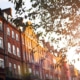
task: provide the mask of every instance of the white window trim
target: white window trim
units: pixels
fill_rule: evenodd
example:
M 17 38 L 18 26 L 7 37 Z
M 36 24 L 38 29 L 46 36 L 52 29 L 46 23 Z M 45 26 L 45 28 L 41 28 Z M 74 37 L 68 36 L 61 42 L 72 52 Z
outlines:
M 17 74 L 16 68 L 17 70 L 17 65 L 15 63 L 14 65 L 14 74 Z
M 15 34 L 13 30 L 12 33 L 12 38 L 15 38 Z
M 11 53 L 11 45 L 8 41 L 8 52 Z
M 0 58 L 0 67 L 4 68 L 4 59 Z
M 31 72 L 32 74 L 32 69 L 31 68 L 28 69 L 30 74 Z
M 39 71 L 36 70 L 35 74 L 39 76 Z
M 14 69 L 16 69 L 17 68 L 15 63 L 14 65 Z
M 16 32 L 16 40 L 19 41 L 19 36 Z
M 7 35 L 11 36 L 10 35 L 10 28 L 8 26 L 7 31 Z
M 12 71 L 12 63 L 9 62 L 9 70 Z
M 2 30 L 2 21 L 0 21 L 0 30 Z
M 16 55 L 16 49 L 14 44 L 13 47 L 13 54 Z
M 19 64 L 18 67 L 18 74 L 21 75 L 21 68 Z
M 46 74 L 46 77 L 48 77 L 48 74 Z
M 20 50 L 17 46 L 17 56 L 20 57 Z
M 3 48 L 3 39 L 4 38 L 0 37 L 0 42 L 1 40 L 0 47 L 1 48 Z

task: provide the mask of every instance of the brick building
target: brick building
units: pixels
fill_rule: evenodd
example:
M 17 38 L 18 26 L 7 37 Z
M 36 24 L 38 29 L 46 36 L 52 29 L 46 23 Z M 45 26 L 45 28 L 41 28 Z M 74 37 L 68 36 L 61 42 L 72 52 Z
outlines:
M 22 65 L 21 61 L 22 63 L 21 54 L 21 39 L 20 41 L 21 37 L 20 36 L 21 32 L 17 29 L 16 29 L 14 25 L 13 25 L 9 22 L 7 17 L 10 17 L 8 15 L 12 16 L 11 15 L 11 9 L 10 8 L 5 10 L 0 11 L 0 68 L 4 71 L 0 71 L 1 75 L 3 73 L 5 74 L 1 76 L 5 76 L 3 77 L 6 78 L 1 80 L 6 80 L 4 79 L 9 80 L 11 78 L 15 79 L 16 80 L 21 78 L 20 74 L 21 76 L 21 66 L 22 68 L 21 63 Z
M 11 22 L 11 9 L 9 8 L 10 9 L 0 10 L 0 80 L 26 80 L 24 79 L 30 80 L 26 78 L 28 77 L 26 76 L 30 76 L 30 78 L 39 80 L 40 79 L 44 80 L 49 79 L 47 80 L 55 78 L 54 77 L 54 60 L 53 62 L 54 56 L 47 50 L 48 49 L 42 46 L 38 43 L 38 40 L 35 33 L 34 32 L 31 26 L 32 26 L 30 22 L 28 22 L 28 26 L 26 26 L 26 28 L 22 31 L 18 28 L 17 28 L 15 24 Z

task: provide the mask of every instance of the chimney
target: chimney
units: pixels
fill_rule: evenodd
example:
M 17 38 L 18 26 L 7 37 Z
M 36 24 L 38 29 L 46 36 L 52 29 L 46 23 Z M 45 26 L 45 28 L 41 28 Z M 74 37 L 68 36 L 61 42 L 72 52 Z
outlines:
M 10 8 L 5 8 L 7 9 L 3 9 L 2 12 L 4 12 L 11 16 L 12 16 L 12 9 Z

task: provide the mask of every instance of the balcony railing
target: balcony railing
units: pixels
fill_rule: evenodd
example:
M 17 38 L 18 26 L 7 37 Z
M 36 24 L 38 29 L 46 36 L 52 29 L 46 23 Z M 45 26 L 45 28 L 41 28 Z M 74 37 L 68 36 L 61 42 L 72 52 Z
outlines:
M 5 69 L 6 73 L 6 77 L 19 79 L 22 79 L 22 76 L 18 74 L 16 74 L 13 70 L 8 67 Z

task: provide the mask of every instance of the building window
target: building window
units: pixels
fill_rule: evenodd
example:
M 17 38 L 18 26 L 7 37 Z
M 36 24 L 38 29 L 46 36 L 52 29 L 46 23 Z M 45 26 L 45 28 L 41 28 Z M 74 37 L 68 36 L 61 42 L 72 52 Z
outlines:
M 14 44 L 13 47 L 13 54 L 16 55 L 16 50 Z
M 20 35 L 16 34 L 16 40 L 19 41 L 19 36 Z
M 42 80 L 42 72 L 40 70 L 40 77 Z
M 35 71 L 37 72 L 35 74 L 39 76 L 39 71 Z
M 34 68 L 33 73 L 35 76 L 35 70 Z
M 18 74 L 21 75 L 21 69 L 19 64 L 18 67 Z
M 14 64 L 14 75 L 17 74 L 16 68 L 16 64 Z
M 14 31 L 12 31 L 12 38 L 15 38 Z
M 3 68 L 4 68 L 4 60 L 0 58 L 0 67 Z
M 14 69 L 16 69 L 16 64 L 14 64 Z
M 11 53 L 11 45 L 8 41 L 8 52 Z
M 12 63 L 9 63 L 9 71 L 12 71 Z
M 2 21 L 0 21 L 0 30 L 2 30 Z
M 4 38 L 0 37 L 0 48 L 3 48 L 3 39 Z
M 46 77 L 48 77 L 48 74 L 46 74 Z
M 32 73 L 32 69 L 30 67 L 29 69 L 29 73 Z
M 52 79 L 52 75 L 50 75 L 50 79 Z
M 10 35 L 10 28 L 7 28 L 7 35 L 11 36 Z
M 24 69 L 25 74 L 27 71 L 25 66 Z
M 17 46 L 17 56 L 20 57 L 20 50 Z

